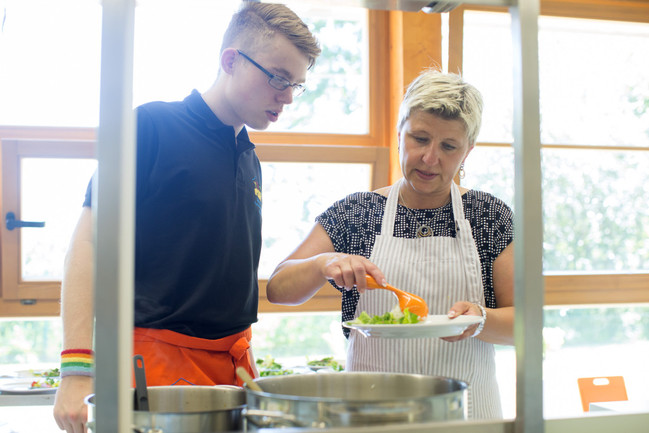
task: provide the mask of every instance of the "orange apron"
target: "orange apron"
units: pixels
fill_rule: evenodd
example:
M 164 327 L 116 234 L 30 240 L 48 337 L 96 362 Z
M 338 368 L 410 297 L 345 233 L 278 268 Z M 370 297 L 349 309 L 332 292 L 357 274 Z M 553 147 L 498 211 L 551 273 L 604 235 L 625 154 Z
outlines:
M 253 376 L 249 352 L 250 342 L 252 334 L 250 328 L 238 333 L 216 340 L 211 340 L 189 336 L 168 330 L 140 328 L 135 327 L 134 332 L 134 355 L 142 355 L 144 359 L 147 386 L 167 386 L 177 383 L 181 385 L 214 385 L 225 384 L 242 386 L 243 382 L 238 377 L 235 372 L 237 367 L 242 366 Z

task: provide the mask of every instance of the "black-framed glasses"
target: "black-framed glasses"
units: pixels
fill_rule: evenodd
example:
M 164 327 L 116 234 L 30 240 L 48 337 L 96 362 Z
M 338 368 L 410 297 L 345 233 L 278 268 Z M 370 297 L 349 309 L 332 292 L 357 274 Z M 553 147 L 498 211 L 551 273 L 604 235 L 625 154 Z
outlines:
M 305 89 L 304 85 L 297 83 L 292 83 L 285 78 L 270 72 L 264 68 L 259 64 L 247 55 L 238 49 L 237 52 L 245 58 L 265 74 L 269 77 L 268 84 L 275 89 L 282 91 L 291 86 L 292 90 L 293 97 L 297 97 L 303 94 L 306 89 Z

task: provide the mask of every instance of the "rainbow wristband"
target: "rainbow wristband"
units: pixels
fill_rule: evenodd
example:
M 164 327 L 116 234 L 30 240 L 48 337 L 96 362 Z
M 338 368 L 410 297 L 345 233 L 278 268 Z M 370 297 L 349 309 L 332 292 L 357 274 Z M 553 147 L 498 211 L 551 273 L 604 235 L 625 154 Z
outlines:
M 94 351 L 87 349 L 69 349 L 61 352 L 61 377 L 72 376 L 94 376 Z

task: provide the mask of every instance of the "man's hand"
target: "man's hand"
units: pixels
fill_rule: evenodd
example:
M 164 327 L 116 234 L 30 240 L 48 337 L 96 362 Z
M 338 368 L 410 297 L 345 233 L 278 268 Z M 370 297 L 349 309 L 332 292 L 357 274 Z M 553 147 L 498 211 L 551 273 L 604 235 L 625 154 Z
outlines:
M 84 376 L 70 376 L 62 378 L 56 394 L 53 414 L 57 424 L 61 430 L 65 430 L 68 433 L 86 433 L 87 411 L 87 407 L 84 401 L 86 397 L 94 392 L 93 385 L 93 378 Z

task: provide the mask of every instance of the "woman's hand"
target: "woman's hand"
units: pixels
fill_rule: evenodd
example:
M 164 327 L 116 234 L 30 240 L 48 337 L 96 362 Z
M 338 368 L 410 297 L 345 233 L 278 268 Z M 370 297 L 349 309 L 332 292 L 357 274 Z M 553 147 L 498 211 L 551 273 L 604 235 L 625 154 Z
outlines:
M 487 343 L 503 345 L 514 345 L 513 333 L 514 313 L 513 243 L 510 243 L 500 254 L 494 262 L 493 275 L 494 292 L 496 303 L 496 308 L 485 308 L 486 316 L 482 331 L 475 337 Z M 451 319 L 461 315 L 471 315 L 482 316 L 482 311 L 478 305 L 465 301 L 459 301 L 452 306 L 448 314 Z M 471 326 L 459 336 L 444 338 L 445 341 L 459 341 L 473 336 L 479 325 Z
M 513 344 L 513 325 L 514 307 L 507 305 L 499 306 L 496 308 L 484 308 L 487 314 L 482 331 L 475 337 L 485 342 L 493 344 L 508 345 Z M 448 312 L 448 316 L 452 319 L 459 316 L 464 315 L 482 316 L 482 311 L 478 305 L 465 301 L 461 301 L 454 304 Z M 459 341 L 473 336 L 479 325 L 475 324 L 467 328 L 461 335 L 452 337 L 446 337 L 442 339 L 451 342 Z
M 367 289 L 365 275 L 370 274 L 380 284 L 386 283 L 383 273 L 371 262 L 366 258 L 362 256 L 337 253 L 328 234 L 320 224 L 316 224 L 308 236 L 289 257 L 279 264 L 269 279 L 266 288 L 266 295 L 268 300 L 273 303 L 287 305 L 298 305 L 310 299 L 328 280 L 332 280 L 340 287 L 350 290 L 355 287 L 361 292 Z
M 450 319 L 453 319 L 462 315 L 482 316 L 482 311 L 478 305 L 465 301 L 455 302 L 447 314 Z M 445 341 L 452 342 L 460 341 L 473 336 L 479 325 L 480 324 L 475 324 L 468 327 L 462 334 L 456 336 L 440 338 Z
M 53 413 L 57 424 L 61 430 L 65 430 L 68 433 L 86 433 L 87 411 L 87 407 L 84 400 L 89 395 L 93 393 L 93 378 L 85 376 L 69 376 L 62 378 L 56 394 Z
M 321 255 L 322 269 L 322 273 L 325 279 L 334 280 L 335 284 L 348 290 L 352 290 L 354 287 L 361 293 L 368 289 L 366 281 L 366 274 L 371 275 L 380 285 L 385 286 L 387 282 L 383 274 L 377 266 L 369 260 L 363 256 L 338 253 L 326 253 Z

